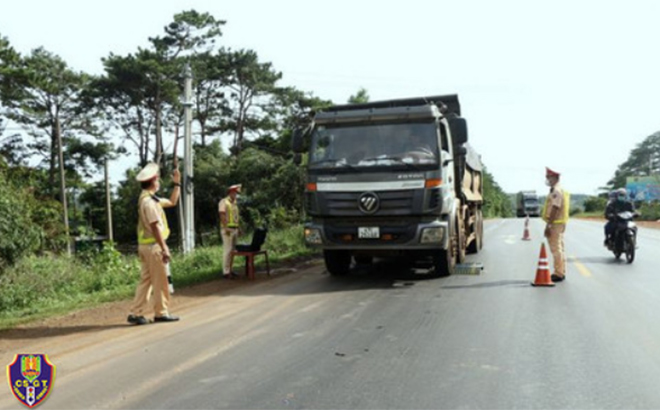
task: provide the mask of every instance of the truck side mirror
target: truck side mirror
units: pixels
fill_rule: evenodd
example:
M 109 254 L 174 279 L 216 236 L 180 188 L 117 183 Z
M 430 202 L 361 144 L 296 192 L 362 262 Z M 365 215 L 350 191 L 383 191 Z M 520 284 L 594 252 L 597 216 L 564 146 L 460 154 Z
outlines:
M 299 153 L 303 152 L 304 148 L 303 139 L 303 132 L 300 128 L 296 128 L 293 132 L 292 139 L 292 149 L 294 153 Z
M 449 125 L 451 132 L 454 144 L 463 144 L 468 141 L 467 124 L 465 118 L 456 117 L 454 118 L 449 118 Z
M 295 153 L 293 157 L 293 163 L 298 166 L 302 163 L 302 154 L 300 153 Z
M 306 148 L 305 140 L 309 138 L 311 135 L 314 127 L 314 123 L 312 122 L 303 127 L 298 127 L 293 131 L 292 140 L 292 148 L 293 152 L 302 153 L 306 152 Z

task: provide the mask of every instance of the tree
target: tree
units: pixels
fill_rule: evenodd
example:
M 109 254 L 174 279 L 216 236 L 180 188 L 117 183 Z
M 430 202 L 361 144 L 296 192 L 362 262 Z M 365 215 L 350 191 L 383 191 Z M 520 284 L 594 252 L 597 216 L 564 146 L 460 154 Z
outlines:
M 2 118 L 6 113 L 7 105 L 11 102 L 16 102 L 22 98 L 21 87 L 19 86 L 21 57 L 13 48 L 10 44 L 8 40 L 0 35 L 0 155 L 4 156 L 9 164 L 19 164 L 23 162 L 28 155 L 27 150 L 19 133 L 7 133 L 6 131 L 8 124 L 7 118 Z
M 197 232 L 211 231 L 214 232 L 219 228 L 218 211 L 218 203 L 220 199 L 226 196 L 226 191 L 227 187 L 234 183 L 231 179 L 230 173 L 233 166 L 233 162 L 223 151 L 219 140 L 214 140 L 205 146 L 195 146 L 195 153 L 194 169 L 195 183 L 195 226 Z
M 609 189 L 617 188 L 626 186 L 626 178 L 632 176 L 646 176 L 657 175 L 660 171 L 660 131 L 658 131 L 648 137 L 640 143 L 631 151 L 627 160 L 623 163 L 619 165 L 612 179 L 607 184 Z
M 92 231 L 96 233 L 107 231 L 106 195 L 105 190 L 105 181 L 99 181 L 92 184 L 89 184 L 84 187 L 78 199 L 82 207 L 82 217 L 84 220 L 84 225 Z
M 190 63 L 193 72 L 194 88 L 194 97 L 196 108 L 193 115 L 201 127 L 201 144 L 206 146 L 207 124 L 216 119 L 226 106 L 223 99 L 224 94 L 220 90 L 224 83 L 226 62 L 224 53 L 213 54 L 214 47 L 217 39 L 222 36 L 221 27 L 227 22 L 217 19 L 208 13 L 200 13 L 194 10 L 189 10 L 175 15 L 172 22 L 164 28 L 166 35 L 149 39 L 158 53 L 164 56 L 167 61 L 177 67 L 183 67 L 184 61 Z M 175 128 L 180 124 L 180 120 L 176 123 Z
M 221 27 L 227 22 L 223 20 L 218 20 L 208 13 L 200 13 L 194 10 L 190 10 L 179 13 L 174 16 L 173 21 L 164 28 L 165 35 L 160 37 L 149 38 L 156 50 L 165 54 L 167 59 L 172 60 L 177 58 L 183 54 L 191 54 L 204 53 L 212 51 L 216 40 L 222 35 Z
M 199 13 L 193 10 L 175 14 L 173 21 L 164 28 L 165 35 L 149 38 L 152 47 L 148 49 L 139 49 L 136 53 L 125 56 L 110 55 L 103 59 L 106 74 L 94 82 L 94 93 L 90 96 L 98 108 L 105 111 L 108 120 L 123 133 L 124 139 L 133 143 L 137 149 L 140 163 L 144 164 L 150 160 L 160 163 L 164 155 L 164 129 L 168 129 L 178 137 L 177 131 L 182 121 L 182 109 L 179 99 L 182 89 L 184 64 L 189 60 L 194 62 L 194 67 L 199 69 L 196 75 L 202 73 L 207 74 L 203 69 L 216 62 L 210 61 L 211 51 L 216 40 L 221 34 L 221 27 L 226 22 L 216 19 L 208 13 Z M 212 86 L 198 93 L 200 100 L 215 98 L 217 85 Z M 206 117 L 199 117 L 203 123 L 218 106 L 212 102 L 207 105 Z M 197 89 L 204 89 L 206 76 L 200 76 L 202 80 Z M 212 70 L 207 76 L 213 80 L 217 78 L 217 72 Z M 202 57 L 195 57 L 202 52 Z
M 253 224 L 257 216 L 266 219 L 274 207 L 282 207 L 291 211 L 296 211 L 299 216 L 302 209 L 302 202 L 305 176 L 304 170 L 286 159 L 260 150 L 246 147 L 245 151 L 236 161 L 231 169 L 230 180 L 242 183 L 243 187 L 243 195 L 248 201 L 245 208 L 251 212 L 249 223 Z
M 276 89 L 274 95 L 278 118 L 278 127 L 277 131 L 279 138 L 273 139 L 273 143 L 268 146 L 283 152 L 290 152 L 292 133 L 294 129 L 306 126 L 316 111 L 326 108 L 332 105 L 332 101 L 323 99 L 316 97 L 311 93 L 307 93 L 292 87 L 282 87 Z
M 36 169 L 20 166 L 9 167 L 0 159 L 0 274 L 4 267 L 13 263 L 21 257 L 39 251 L 56 251 L 62 248 L 65 243 L 64 230 L 61 219 L 62 208 L 60 203 L 49 198 L 43 196 L 33 187 L 41 185 L 47 179 L 46 170 Z
M 21 57 L 13 48 L 9 42 L 8 39 L 0 35 L 0 104 L 4 104 L 11 100 L 18 99 L 20 98 L 20 88 L 17 83 L 17 72 L 20 68 Z
M 356 94 L 349 97 L 348 102 L 350 104 L 356 104 L 367 103 L 371 100 L 366 89 L 364 88 L 360 88 Z
M 223 117 L 229 117 L 231 113 L 228 101 L 225 97 L 225 90 L 229 81 L 228 56 L 224 49 L 214 54 L 209 52 L 193 56 L 190 60 L 193 73 L 193 89 L 194 109 L 193 116 L 200 126 L 201 145 L 206 146 L 208 137 L 214 133 L 225 129 L 218 124 L 223 123 Z
M 259 131 L 275 129 L 276 125 L 272 118 L 274 110 L 272 95 L 275 90 L 275 83 L 282 78 L 282 74 L 274 70 L 271 63 L 260 63 L 256 52 L 250 50 L 241 50 L 228 53 L 228 62 L 230 70 L 228 74 L 228 82 L 231 117 L 224 127 L 219 129 L 234 130 L 233 146 L 235 154 L 240 154 L 245 134 L 255 134 Z
M 80 98 L 88 82 L 88 75 L 72 71 L 61 58 L 41 48 L 37 48 L 28 56 L 22 59 L 19 67 L 14 73 L 14 79 L 21 88 L 20 99 L 6 101 L 6 116 L 22 126 L 24 130 L 33 140 L 27 145 L 34 153 L 43 155 L 49 169 L 49 183 L 47 188 L 51 193 L 55 191 L 55 177 L 56 163 L 59 170 L 59 198 L 62 204 L 65 230 L 67 237 L 69 229 L 67 199 L 65 160 L 66 143 L 70 141 L 80 141 L 91 136 L 100 138 L 94 122 L 84 111 L 79 109 L 81 103 Z M 78 143 L 79 165 L 85 165 L 88 145 Z M 74 167 L 69 174 L 77 174 Z
M 66 159 L 72 158 L 69 154 L 78 155 L 76 163 L 79 167 L 98 165 L 99 156 L 92 154 L 92 147 L 104 151 L 110 148 L 101 136 L 95 122 L 80 109 L 80 97 L 89 80 L 88 75 L 72 71 L 61 58 L 39 47 L 23 60 L 19 69 L 14 72 L 14 80 L 21 86 L 20 99 L 8 101 L 6 113 L 7 117 L 21 125 L 33 141 L 27 145 L 31 152 L 43 156 L 44 161 L 48 164 L 50 188 L 55 186 L 56 166 L 65 167 L 64 163 L 59 164 L 58 151 L 62 150 Z M 75 153 L 66 150 L 68 142 L 77 148 Z M 94 145 L 101 139 L 101 146 Z M 75 173 L 75 166 L 70 170 Z M 58 146 L 61 139 L 62 147 Z M 89 159 L 93 164 L 86 163 Z M 86 169 L 87 173 L 92 172 Z
M 87 98 L 88 104 L 103 112 L 107 121 L 111 122 L 115 128 L 121 131 L 124 139 L 133 143 L 137 149 L 141 166 L 152 160 L 159 163 L 163 155 L 162 123 L 169 116 L 177 116 L 180 110 L 178 99 L 180 88 L 181 73 L 176 72 L 178 68 L 168 63 L 161 54 L 140 48 L 137 53 L 126 56 L 119 56 L 112 54 L 102 60 L 107 74 L 94 80 Z
M 493 175 L 491 174 L 484 167 L 483 172 L 483 188 L 484 198 L 483 213 L 485 217 L 509 217 L 513 215 L 513 204 L 510 197 L 504 192 L 494 179 Z

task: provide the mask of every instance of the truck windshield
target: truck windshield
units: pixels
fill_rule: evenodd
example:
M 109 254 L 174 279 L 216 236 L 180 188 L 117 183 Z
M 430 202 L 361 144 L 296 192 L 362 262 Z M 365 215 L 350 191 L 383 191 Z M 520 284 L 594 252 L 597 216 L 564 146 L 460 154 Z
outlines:
M 404 124 L 373 124 L 357 126 L 353 125 L 336 127 L 324 126 L 318 126 L 312 135 L 310 159 L 309 166 L 313 168 L 344 168 L 384 166 L 437 165 L 439 156 L 437 126 L 433 123 L 406 123 Z

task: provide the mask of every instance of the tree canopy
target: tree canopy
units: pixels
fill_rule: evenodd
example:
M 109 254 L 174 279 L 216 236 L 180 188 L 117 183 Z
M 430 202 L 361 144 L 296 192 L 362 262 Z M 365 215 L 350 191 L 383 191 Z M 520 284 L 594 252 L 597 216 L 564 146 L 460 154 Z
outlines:
M 660 131 L 652 134 L 636 145 L 631 151 L 626 161 L 619 165 L 612 179 L 608 181 L 607 188 L 609 189 L 621 187 L 625 187 L 627 177 L 636 176 L 646 176 L 657 175 L 660 171 Z

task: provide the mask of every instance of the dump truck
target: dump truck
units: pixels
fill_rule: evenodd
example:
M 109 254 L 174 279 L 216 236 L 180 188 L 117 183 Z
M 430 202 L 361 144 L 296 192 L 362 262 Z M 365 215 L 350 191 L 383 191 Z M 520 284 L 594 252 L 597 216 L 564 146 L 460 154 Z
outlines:
M 315 113 L 307 126 L 293 130 L 292 145 L 297 163 L 301 163 L 307 152 L 306 179 L 304 202 L 309 221 L 305 226 L 305 241 L 309 246 L 322 248 L 326 269 L 333 276 L 348 274 L 352 262 L 370 264 L 374 257 L 407 256 L 415 260 L 424 259 L 432 263 L 431 275 L 444 276 L 453 274 L 457 263 L 463 263 L 467 253 L 477 253 L 483 246 L 483 173 L 480 155 L 468 144 L 467 124 L 461 113 L 458 95 L 442 95 L 333 106 Z
M 520 191 L 516 196 L 516 213 L 517 217 L 523 217 L 527 216 L 534 217 L 539 217 L 541 210 L 538 196 L 535 191 Z

